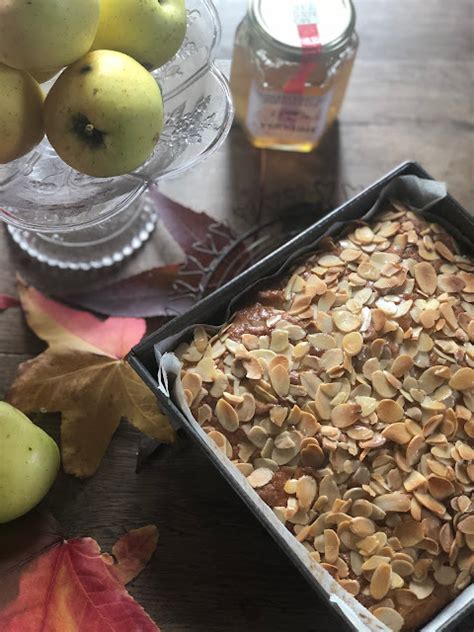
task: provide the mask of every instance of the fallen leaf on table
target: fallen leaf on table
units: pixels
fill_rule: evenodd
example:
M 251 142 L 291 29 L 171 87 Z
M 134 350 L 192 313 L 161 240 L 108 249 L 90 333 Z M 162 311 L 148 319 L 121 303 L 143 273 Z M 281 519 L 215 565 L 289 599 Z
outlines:
M 155 551 L 159 535 L 158 530 L 155 525 L 148 525 L 138 529 L 132 530 L 120 538 L 112 547 L 112 556 L 106 553 L 102 555 L 103 559 L 110 567 L 109 569 L 116 579 L 125 585 L 135 578 L 146 565 Z
M 0 311 L 6 310 L 7 309 L 11 307 L 14 307 L 19 305 L 19 300 L 14 297 L 8 295 L 2 294 L 0 294 Z
M 231 230 L 203 212 L 197 212 L 178 203 L 159 193 L 153 186 L 150 190 L 150 196 L 154 202 L 159 219 L 157 231 L 168 232 L 170 236 L 186 254 L 187 262 L 179 266 L 158 267 L 116 282 L 105 284 L 102 288 L 71 293 L 63 296 L 71 304 L 89 309 L 99 313 L 118 316 L 169 317 L 184 313 L 206 293 L 209 279 L 223 257 L 228 255 L 232 261 L 246 253 L 245 245 L 237 241 Z M 228 281 L 233 275 L 226 275 L 223 280 Z
M 2 587 L 0 594 L 0 629 L 4 632 L 63 632 L 67 630 L 71 632 L 129 632 L 136 629 L 145 632 L 160 632 L 157 627 L 142 608 L 129 594 L 111 562 L 111 556 L 104 558 L 96 541 L 90 538 L 83 538 L 66 541 L 55 534 L 49 537 L 49 544 L 43 548 L 37 547 L 31 555 L 25 559 L 23 549 L 18 557 L 18 563 L 8 568 L 0 567 Z M 137 570 L 133 575 L 131 569 L 127 576 L 128 582 L 141 571 L 154 553 L 157 539 L 157 529 L 152 524 L 124 536 L 119 542 L 129 539 L 134 543 L 124 553 L 121 563 L 127 568 Z M 10 525 L 0 525 L 0 540 L 8 542 L 8 529 L 15 528 L 16 520 Z M 48 541 L 48 532 L 42 536 Z M 30 524 L 27 517 L 24 524 Z
M 18 285 L 21 302 L 28 324 L 38 336 L 48 343 L 49 348 L 39 356 L 20 365 L 16 378 L 7 396 L 7 401 L 27 414 L 35 412 L 61 412 L 61 450 L 63 466 L 66 472 L 81 477 L 88 477 L 95 473 L 122 417 L 149 436 L 162 442 L 172 442 L 174 433 L 166 417 L 160 413 L 154 396 L 123 358 L 133 345 L 139 342 L 145 333 L 145 322 L 140 319 L 124 319 L 112 318 L 102 321 L 90 314 L 72 309 L 45 297 L 41 293 L 19 281 Z

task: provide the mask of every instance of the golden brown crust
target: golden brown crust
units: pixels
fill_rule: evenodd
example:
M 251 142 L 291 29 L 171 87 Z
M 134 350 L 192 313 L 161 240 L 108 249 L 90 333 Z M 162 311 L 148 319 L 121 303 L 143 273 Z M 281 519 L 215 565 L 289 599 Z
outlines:
M 253 303 L 237 312 L 231 322 L 210 340 L 203 328 L 197 328 L 193 342 L 177 351 L 183 362 L 182 382 L 188 402 L 198 422 L 314 558 L 392 630 L 415 630 L 469 584 L 474 570 L 474 345 L 474 267 L 472 259 L 460 255 L 452 238 L 441 228 L 398 206 L 388 209 L 371 227 L 360 225 L 336 243 L 327 242 L 325 248 L 298 265 L 288 277 L 259 293 Z

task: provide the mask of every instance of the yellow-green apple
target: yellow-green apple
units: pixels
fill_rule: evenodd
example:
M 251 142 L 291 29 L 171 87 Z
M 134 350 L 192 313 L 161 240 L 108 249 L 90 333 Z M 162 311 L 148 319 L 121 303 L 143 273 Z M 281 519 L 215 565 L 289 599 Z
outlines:
M 184 39 L 186 31 L 186 17 L 185 0 L 101 0 L 100 20 L 96 37 L 92 49 L 110 49 L 120 51 L 132 57 L 141 63 L 147 70 L 152 70 L 161 66 L 171 59 L 179 49 Z
M 44 135 L 43 116 L 43 107 L 44 95 L 39 85 L 27 72 L 11 68 L 0 63 L 0 164 L 6 163 L 16 159 L 27 153 L 42 140 Z
M 19 69 L 40 71 L 63 67 L 75 61 L 89 50 L 96 34 L 99 20 L 100 0 L 1 0 L 0 5 L 0 62 Z
M 8 522 L 26 513 L 40 502 L 49 490 L 55 479 L 59 468 L 60 458 L 58 446 L 53 439 L 40 428 L 34 424 L 22 413 L 5 402 L 0 402 L 0 523 Z
M 45 104 L 45 126 L 49 141 L 63 160 L 78 171 L 96 177 L 108 177 L 131 172 L 145 162 L 154 149 L 163 126 L 163 103 L 160 88 L 150 73 L 131 57 L 115 51 L 99 50 L 89 53 L 62 72 L 47 96 Z

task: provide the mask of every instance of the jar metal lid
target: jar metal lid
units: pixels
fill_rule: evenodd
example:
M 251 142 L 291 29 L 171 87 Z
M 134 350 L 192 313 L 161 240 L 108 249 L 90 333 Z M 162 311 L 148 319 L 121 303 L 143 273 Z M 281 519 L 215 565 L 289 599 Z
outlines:
M 286 49 L 289 54 L 297 54 L 306 49 L 313 49 L 315 53 L 331 53 L 345 46 L 355 29 L 355 11 L 351 0 L 250 0 L 249 17 L 264 37 L 280 48 Z

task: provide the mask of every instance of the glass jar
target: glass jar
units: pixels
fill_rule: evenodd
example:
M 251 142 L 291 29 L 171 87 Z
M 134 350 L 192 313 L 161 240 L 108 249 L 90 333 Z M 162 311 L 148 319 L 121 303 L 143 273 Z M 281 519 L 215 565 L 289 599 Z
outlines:
M 358 46 L 358 39 L 355 29 L 355 11 L 351 0 L 250 0 L 249 8 L 236 33 L 230 81 L 238 121 L 255 147 L 305 152 L 311 151 L 317 147 L 323 135 L 336 119 L 341 108 Z

